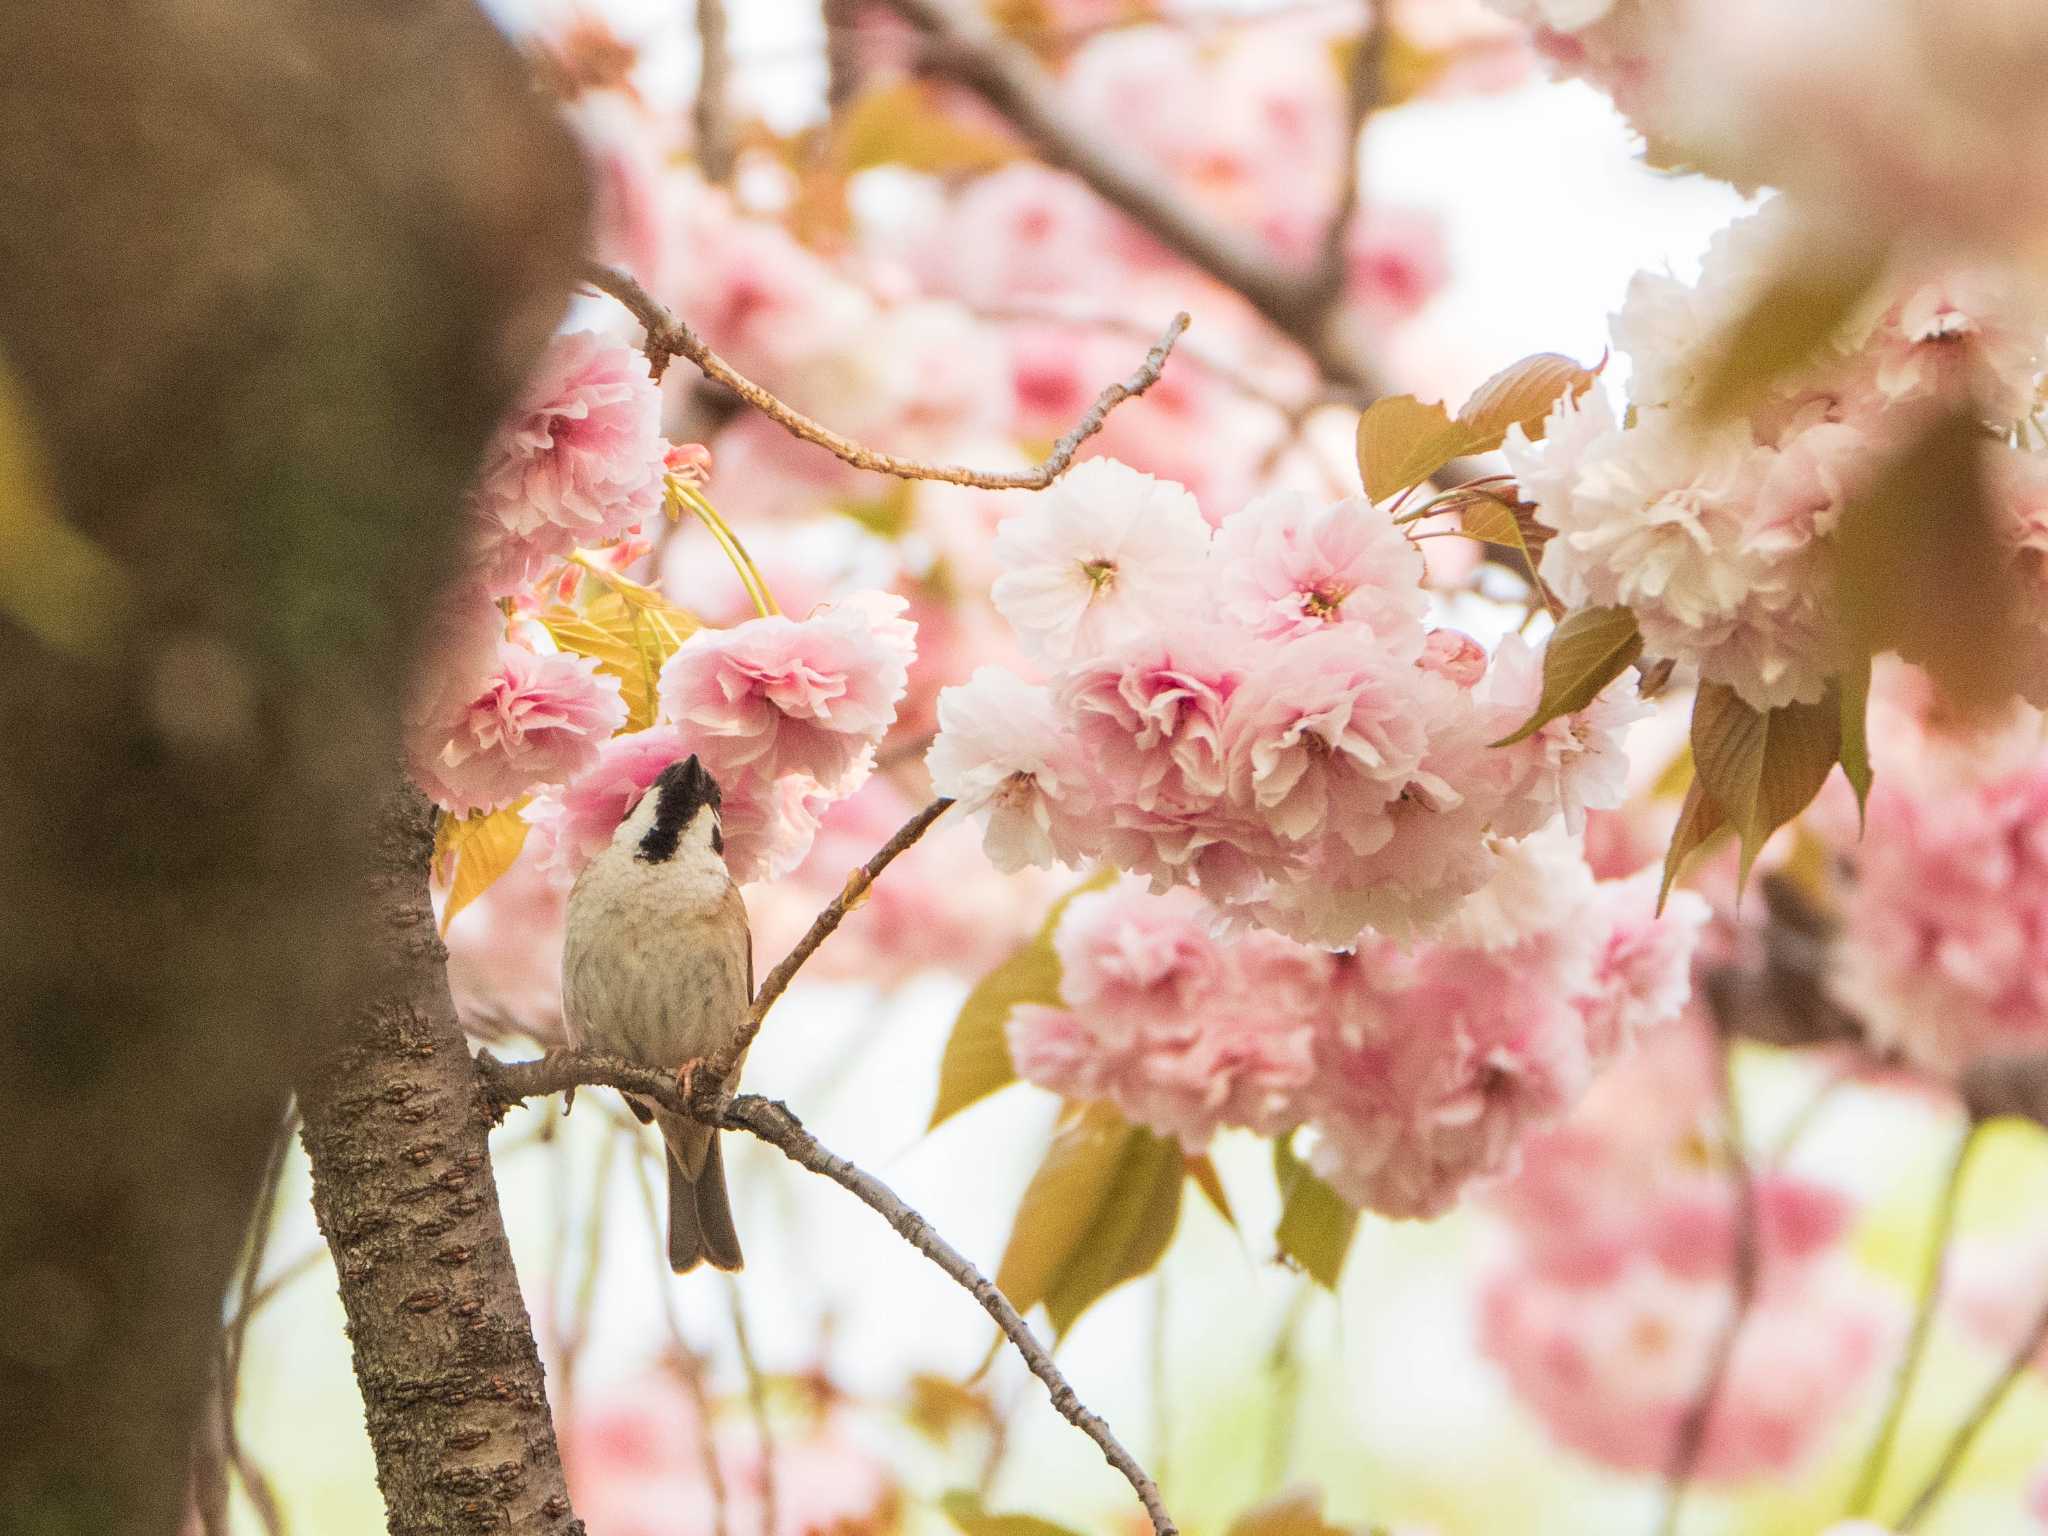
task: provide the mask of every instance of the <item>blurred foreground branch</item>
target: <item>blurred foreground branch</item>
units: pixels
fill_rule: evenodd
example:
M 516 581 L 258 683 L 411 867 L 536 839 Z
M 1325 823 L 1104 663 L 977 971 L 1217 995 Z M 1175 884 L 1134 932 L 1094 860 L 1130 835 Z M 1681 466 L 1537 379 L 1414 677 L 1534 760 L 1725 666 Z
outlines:
M 1058 441 L 1042 463 L 1027 471 L 989 471 L 913 460 L 868 448 L 813 420 L 731 366 L 694 329 L 650 296 L 636 279 L 616 269 L 594 264 L 584 267 L 584 281 L 615 298 L 631 312 L 645 330 L 644 350 L 658 379 L 670 357 L 683 356 L 715 382 L 732 391 L 799 439 L 814 443 L 856 468 L 906 479 L 934 480 L 986 489 L 1044 490 L 1069 468 L 1080 447 L 1101 430 L 1111 409 L 1146 392 L 1157 382 L 1176 343 L 1191 321 L 1187 313 L 1178 313 L 1136 371 L 1123 381 L 1107 385 L 1075 426 Z
M 1054 1409 L 1096 1443 L 1107 1462 L 1126 1478 L 1143 1505 L 1156 1536 L 1176 1536 L 1176 1527 L 1165 1509 L 1156 1484 L 1112 1432 L 1106 1422 L 1083 1404 L 1052 1358 L 1002 1292 L 884 1183 L 821 1145 L 784 1105 L 758 1096 L 742 1095 L 728 1100 L 713 1123 L 730 1130 L 744 1130 L 780 1150 L 789 1160 L 840 1185 L 885 1219 L 895 1231 L 969 1293 L 987 1313 L 1048 1390 Z M 592 1054 L 565 1052 L 536 1060 L 505 1064 L 482 1052 L 476 1059 L 483 1090 L 496 1113 L 523 1101 L 580 1086 L 607 1086 L 672 1110 L 706 1119 L 701 1108 L 680 1091 L 675 1072 Z

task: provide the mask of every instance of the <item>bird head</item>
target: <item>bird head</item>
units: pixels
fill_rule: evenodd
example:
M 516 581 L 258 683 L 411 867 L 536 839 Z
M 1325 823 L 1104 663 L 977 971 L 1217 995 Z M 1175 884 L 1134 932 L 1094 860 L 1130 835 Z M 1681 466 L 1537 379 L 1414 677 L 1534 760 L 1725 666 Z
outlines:
M 702 846 L 722 856 L 721 793 L 716 781 L 695 754 L 666 766 L 632 809 L 613 840 L 634 844 L 636 858 L 654 864 L 674 859 L 681 848 Z

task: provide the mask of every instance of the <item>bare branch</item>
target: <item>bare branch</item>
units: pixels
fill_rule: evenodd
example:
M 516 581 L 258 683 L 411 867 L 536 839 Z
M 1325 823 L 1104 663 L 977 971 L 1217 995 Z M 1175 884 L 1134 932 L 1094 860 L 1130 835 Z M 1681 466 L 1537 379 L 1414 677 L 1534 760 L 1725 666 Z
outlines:
M 1730 1185 L 1735 1204 L 1730 1311 L 1715 1345 L 1699 1389 L 1678 1428 L 1666 1472 L 1667 1493 L 1660 1528 L 1664 1536 L 1674 1536 L 1689 1484 L 1695 1472 L 1746 1321 L 1757 1292 L 1761 1263 L 1758 1204 L 1753 1176 L 1745 1148 L 1732 1068 L 1733 1041 L 1725 1036 L 1721 1040 L 1724 1143 Z
M 483 1090 L 498 1112 L 523 1100 L 585 1085 L 610 1087 L 731 1130 L 743 1130 L 774 1146 L 795 1163 L 840 1185 L 885 1219 L 895 1231 L 969 1293 L 987 1313 L 1048 1390 L 1054 1409 L 1089 1437 L 1133 1489 L 1145 1509 L 1156 1536 L 1178 1536 L 1155 1483 L 1119 1441 L 1103 1419 L 1085 1406 L 1047 1351 L 999 1289 L 884 1183 L 822 1146 L 783 1104 L 749 1094 L 730 1099 L 715 1118 L 681 1094 L 673 1071 L 637 1065 L 618 1058 L 568 1052 L 509 1065 L 481 1052 L 476 1059 Z
M 724 1284 L 737 1353 L 746 1379 L 750 1409 L 753 1417 L 761 1462 L 760 1479 L 760 1529 L 763 1536 L 774 1536 L 779 1528 L 777 1515 L 778 1501 L 777 1471 L 775 1461 L 776 1448 L 767 1400 L 766 1380 L 753 1349 L 739 1285 L 728 1274 Z
M 870 449 L 811 419 L 732 367 L 687 324 L 660 304 L 629 274 L 597 264 L 586 264 L 582 279 L 625 305 L 646 330 L 644 348 L 657 379 L 671 357 L 683 356 L 713 381 L 729 389 L 800 439 L 817 444 L 854 467 L 903 479 L 932 480 L 987 489 L 1043 490 L 1068 470 L 1081 445 L 1100 431 L 1111 409 L 1148 391 L 1158 380 L 1174 346 L 1191 321 L 1186 312 L 1178 313 L 1137 370 L 1123 381 L 1106 386 L 1079 421 L 1035 468 L 1023 471 L 982 471 L 963 466 L 921 462 Z
M 839 894 L 816 917 L 805 934 L 759 985 L 747 1020 L 731 1042 L 693 1075 L 693 1095 L 699 1104 L 700 1118 L 715 1119 L 725 1085 L 760 1029 L 767 1014 L 805 962 L 865 896 L 869 888 L 894 859 L 918 841 L 954 801 L 940 797 L 920 810 L 860 867 L 851 873 Z
M 1340 178 L 1332 202 L 1332 212 L 1324 229 L 1317 268 L 1309 280 L 1315 303 L 1327 312 L 1342 302 L 1346 271 L 1346 240 L 1359 204 L 1362 148 L 1365 126 L 1380 99 L 1385 55 L 1385 34 L 1380 5 L 1374 5 L 1359 36 L 1355 39 L 1347 73 L 1346 129 Z
M 1953 1435 L 1933 1473 L 1895 1527 L 1900 1536 L 1908 1536 L 1928 1514 L 1955 1475 L 1975 1441 L 2020 1378 L 2048 1343 L 2048 1306 L 2044 1308 L 1995 1381 L 1985 1391 Z
M 1930 1249 L 1905 1347 L 1895 1371 L 1883 1419 L 1864 1462 L 1847 1508 L 1850 1519 L 1867 1517 L 1874 1506 L 1931 1333 L 1944 1281 L 1947 1256 L 1959 1206 L 1959 1198 L 1972 1149 L 1980 1144 L 1981 1121 L 1972 1121 L 1962 1136 L 1943 1180 L 1929 1233 Z
M 697 28 L 699 44 L 700 74 L 693 105 L 697 165 L 708 182 L 723 185 L 733 174 L 736 150 L 729 110 L 730 60 L 727 19 L 723 0 L 697 0 Z

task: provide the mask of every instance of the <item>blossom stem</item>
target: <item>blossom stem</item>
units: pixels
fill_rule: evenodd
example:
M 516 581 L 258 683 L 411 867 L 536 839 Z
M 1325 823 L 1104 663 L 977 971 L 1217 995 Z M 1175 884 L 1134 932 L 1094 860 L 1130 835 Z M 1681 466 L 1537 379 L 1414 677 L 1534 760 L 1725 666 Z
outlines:
M 1848 1505 L 1848 1519 L 1867 1517 L 1875 1502 L 1928 1344 L 1944 1283 L 1947 1255 L 1954 1231 L 1960 1196 L 1972 1150 L 1980 1144 L 1983 1121 L 1973 1121 L 1963 1134 L 1950 1161 L 1938 1195 L 1929 1234 L 1929 1251 L 1906 1344 L 1895 1374 L 1879 1431 L 1864 1461 Z
M 2048 1343 L 2048 1306 L 2043 1307 L 2025 1338 L 2010 1357 L 1996 1380 L 1987 1388 L 1949 1441 L 1932 1475 L 1897 1524 L 1898 1536 L 1908 1536 L 1924 1519 L 1956 1473 L 1977 1438 L 2017 1382 Z
M 735 533 L 700 491 L 672 477 L 669 481 L 670 493 L 680 505 L 690 510 L 712 535 L 732 564 L 759 616 L 766 617 L 782 613 L 761 573 Z

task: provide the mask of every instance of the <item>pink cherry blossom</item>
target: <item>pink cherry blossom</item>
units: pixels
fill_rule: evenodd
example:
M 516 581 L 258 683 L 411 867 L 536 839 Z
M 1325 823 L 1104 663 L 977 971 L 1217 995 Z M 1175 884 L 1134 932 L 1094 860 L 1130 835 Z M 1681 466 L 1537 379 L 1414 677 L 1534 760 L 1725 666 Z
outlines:
M 512 593 L 534 579 L 548 563 L 580 545 L 606 544 L 660 511 L 667 444 L 661 436 L 661 397 L 641 352 L 587 331 L 556 337 L 491 447 L 472 496 L 481 576 L 493 593 Z
M 1108 459 L 1084 462 L 998 528 L 994 551 L 1005 572 L 994 584 L 992 599 L 1031 654 L 1054 664 L 1093 656 L 1141 632 L 1147 624 L 1200 607 L 1210 532 L 1193 497 L 1178 485 L 1153 479 Z
M 1835 995 L 1859 1016 L 1876 1041 L 1937 1072 L 1955 1073 L 1985 1054 L 2039 1049 L 2048 1044 L 2048 767 L 2039 761 L 1984 785 L 1937 784 L 1921 792 L 1881 778 L 1871 796 L 1867 832 L 1856 852 L 1856 879 L 1848 897 L 1836 950 Z
M 1660 915 L 1655 911 L 1662 871 L 1650 868 L 1629 879 L 1601 882 L 1597 889 L 1604 933 L 1590 985 L 1578 1002 L 1587 1022 L 1589 1044 L 1596 1056 L 1609 1057 L 1648 1031 L 1676 1018 L 1692 994 L 1691 960 L 1710 914 L 1706 901 L 1692 891 L 1671 891 Z
M 1246 1125 L 1270 1134 L 1296 1121 L 1295 1099 L 1311 1075 L 1311 1022 L 1330 959 L 1264 934 L 1237 941 L 1218 938 L 1208 905 L 1185 887 L 1155 896 L 1134 881 L 1107 891 L 1082 894 L 1070 903 L 1056 931 L 1063 1009 L 1029 1005 L 1014 1010 L 1006 1032 L 1020 1076 L 1072 1098 L 1112 1101 L 1130 1117 L 1199 1151 L 1220 1124 Z
M 1587 811 L 1612 809 L 1623 803 L 1630 762 L 1624 742 L 1628 726 L 1652 713 L 1652 707 L 1637 696 L 1630 674 L 1607 686 L 1586 708 L 1552 720 L 1518 743 L 1495 749 L 1489 768 L 1501 777 L 1503 806 L 1491 822 L 1495 830 L 1509 836 L 1526 835 L 1560 814 L 1571 832 L 1583 832 Z M 1498 728 L 1496 739 L 1509 735 L 1531 716 L 1542 694 L 1542 656 L 1519 635 L 1507 635 L 1497 645 L 1477 697 Z
M 1029 865 L 1077 864 L 1091 842 L 1085 827 L 1093 797 L 1077 743 L 1067 734 L 1045 687 L 1028 684 L 1004 669 L 983 666 L 964 684 L 943 690 L 938 703 L 939 732 L 925 759 L 937 793 L 956 799 L 964 812 L 978 815 L 985 825 L 987 858 L 1000 870 L 1010 873 Z
M 517 1035 L 549 1048 L 568 1045 L 561 1012 L 561 953 L 568 886 L 554 878 L 544 859 L 528 847 L 502 876 L 459 912 L 446 931 L 448 980 L 463 1030 L 485 1040 Z
M 1219 525 L 1214 544 L 1215 586 L 1225 613 L 1252 634 L 1279 639 L 1309 634 L 1329 623 L 1363 624 L 1379 651 L 1390 660 L 1413 659 L 1402 652 L 1420 641 L 1424 606 L 1422 557 L 1385 512 L 1360 497 L 1320 506 L 1302 492 L 1282 490 L 1268 493 Z
M 879 594 L 855 595 L 800 622 L 780 616 L 756 618 L 724 631 L 699 630 L 664 664 L 660 684 L 661 706 L 698 741 L 721 784 L 744 769 L 767 779 L 802 773 L 830 792 L 847 793 L 864 774 L 868 754 L 894 720 L 914 652 L 914 625 L 901 618 L 905 599 Z
M 627 717 L 617 678 L 601 674 L 592 659 L 559 653 L 540 654 L 510 641 L 499 642 L 488 672 L 453 690 L 459 702 L 417 720 L 408 728 L 408 765 L 415 780 L 440 807 L 457 815 L 500 809 L 541 786 L 568 782 L 595 761 L 602 745 Z

